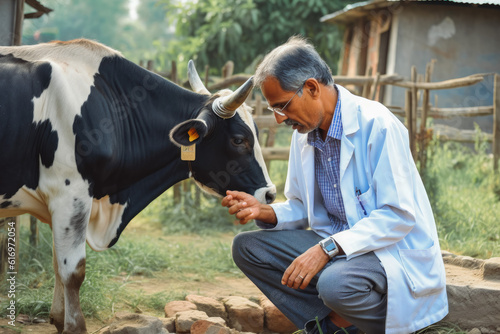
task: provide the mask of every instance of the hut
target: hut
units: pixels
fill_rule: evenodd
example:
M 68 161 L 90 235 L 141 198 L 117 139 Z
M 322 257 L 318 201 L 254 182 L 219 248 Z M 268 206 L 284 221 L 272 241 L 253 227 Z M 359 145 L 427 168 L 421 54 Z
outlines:
M 52 10 L 44 6 L 38 0 L 0 0 L 0 45 L 20 45 L 21 43 L 22 30 L 23 20 L 25 19 L 37 18 L 52 11 Z M 25 3 L 35 10 L 34 12 L 25 13 Z
M 426 65 L 434 59 L 432 81 L 441 81 L 475 74 L 500 72 L 500 44 L 498 34 L 500 30 L 500 0 L 450 0 L 446 1 L 406 0 L 370 0 L 349 5 L 342 10 L 324 16 L 320 20 L 326 23 L 340 25 L 344 28 L 343 50 L 338 69 L 338 75 L 397 74 L 409 78 L 411 66 L 415 65 L 419 73 L 425 73 Z M 437 107 L 471 107 L 493 105 L 493 75 L 487 75 L 481 83 L 472 86 L 432 92 L 431 103 Z M 405 97 L 404 88 L 383 85 L 377 94 L 377 99 L 389 106 L 403 106 Z M 477 122 L 483 131 L 492 132 L 492 115 L 483 117 L 461 118 L 448 121 L 449 125 L 463 129 L 472 129 Z

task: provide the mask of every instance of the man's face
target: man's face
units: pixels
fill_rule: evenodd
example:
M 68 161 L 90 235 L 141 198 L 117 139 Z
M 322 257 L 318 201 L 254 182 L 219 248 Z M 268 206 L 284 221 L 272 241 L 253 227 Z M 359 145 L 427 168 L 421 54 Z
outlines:
M 283 122 L 295 129 L 300 133 L 307 133 L 319 127 L 323 120 L 324 116 L 317 98 L 312 94 L 311 89 L 316 89 L 311 86 L 309 80 L 315 80 L 311 79 L 307 80 L 302 88 L 302 92 L 295 95 L 296 91 L 284 91 L 281 87 L 278 80 L 274 77 L 268 77 L 262 84 L 261 89 L 270 107 L 276 108 L 277 107 L 282 108 L 286 105 L 282 112 L 284 116 L 274 113 L 276 120 L 280 125 Z

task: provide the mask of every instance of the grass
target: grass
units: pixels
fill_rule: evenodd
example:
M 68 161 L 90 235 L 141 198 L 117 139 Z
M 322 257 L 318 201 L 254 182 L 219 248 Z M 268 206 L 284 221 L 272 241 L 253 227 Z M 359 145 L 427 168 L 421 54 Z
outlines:
M 442 144 L 434 141 L 431 146 L 430 160 L 424 175 L 425 184 L 429 194 L 434 212 L 442 249 L 446 249 L 456 254 L 466 255 L 479 258 L 500 257 L 500 226 L 498 219 L 498 212 L 500 212 L 500 186 L 498 174 L 493 173 L 493 160 L 490 154 L 487 154 L 487 147 L 484 142 L 478 142 L 473 149 L 465 146 L 450 142 Z
M 183 238 L 160 235 L 154 237 L 147 234 L 137 238 L 137 233 L 124 234 L 113 248 L 103 252 L 96 252 L 87 247 L 86 277 L 80 292 L 82 310 L 85 317 L 104 319 L 112 315 L 112 310 L 124 308 L 136 310 L 148 310 L 155 313 L 162 312 L 164 305 L 169 301 L 183 299 L 188 292 L 182 291 L 168 291 L 146 295 L 144 291 L 126 288 L 128 284 L 133 281 L 133 277 L 154 277 L 164 272 L 177 279 L 189 281 L 207 281 L 221 275 L 229 277 L 244 277 L 234 264 L 230 255 L 230 241 L 233 234 L 218 235 L 210 238 L 192 237 Z M 21 227 L 20 265 L 16 289 L 16 312 L 47 319 L 51 307 L 54 283 L 54 275 L 52 265 L 52 239 L 50 227 L 40 223 L 39 243 L 38 247 L 31 246 L 27 241 L 29 232 L 27 227 Z M 8 298 L 0 298 L 0 316 L 6 316 Z M 3 280 L 0 284 L 1 297 L 8 288 Z

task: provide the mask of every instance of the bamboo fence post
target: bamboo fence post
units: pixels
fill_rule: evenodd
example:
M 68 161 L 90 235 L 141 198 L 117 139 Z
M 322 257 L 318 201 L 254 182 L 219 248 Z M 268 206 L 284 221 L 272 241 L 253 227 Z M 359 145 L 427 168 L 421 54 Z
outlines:
M 205 68 L 205 72 L 204 83 L 205 87 L 208 87 L 209 75 L 209 65 L 206 65 Z
M 429 105 L 429 94 L 430 94 L 428 89 L 424 89 L 423 92 L 422 111 L 420 127 L 420 134 L 419 155 L 420 167 L 421 171 L 425 170 L 426 166 L 427 151 L 426 150 L 428 142 L 428 138 L 426 128 L 427 117 L 430 106 Z M 426 69 L 425 77 L 424 82 L 430 82 L 433 70 L 434 60 L 433 60 L 427 64 Z
M 259 93 L 255 94 L 255 98 L 254 115 L 256 116 L 260 116 L 263 114 L 262 101 L 262 97 Z
M 226 79 L 232 76 L 233 75 L 234 67 L 234 62 L 229 60 L 229 61 L 226 62 L 222 69 L 222 78 L 225 79 Z
M 38 238 L 39 232 L 38 228 L 37 219 L 33 216 L 30 215 L 30 245 L 34 246 L 32 247 L 37 247 L 38 245 Z
M 411 92 L 408 88 L 405 92 L 405 108 L 404 106 L 405 112 L 405 124 L 408 130 L 409 137 L 410 143 L 410 149 L 411 151 L 411 146 L 413 134 L 412 123 L 412 107 L 411 109 L 412 101 L 412 96 Z
M 377 72 L 373 83 L 371 96 L 371 100 L 375 100 L 379 86 L 380 78 L 380 74 L 381 73 Z
M 177 83 L 177 69 L 176 62 L 174 59 L 171 63 L 172 70 L 171 71 L 171 80 L 173 83 Z
M 500 76 L 497 72 L 494 77 L 494 89 L 493 112 L 493 145 L 492 145 L 494 164 L 493 168 L 496 174 L 498 171 L 498 167 L 500 156 Z
M 173 191 L 174 203 L 176 204 L 180 204 L 182 199 L 181 200 L 182 182 L 177 182 L 173 187 Z M 172 68 L 171 73 L 171 78 L 170 78 L 173 83 L 177 83 L 177 69 L 176 62 L 174 59 L 171 63 Z
M 363 86 L 362 92 L 362 96 L 366 98 L 369 98 L 370 94 L 371 82 L 367 80 Z M 370 77 L 372 73 L 372 67 L 368 68 L 365 74 L 366 77 Z
M 416 86 L 417 78 L 417 73 L 416 66 L 412 66 L 411 71 L 411 80 L 415 85 L 410 89 L 411 101 L 409 107 L 411 110 L 409 122 L 411 130 L 410 137 L 410 150 L 415 161 L 417 157 L 416 152 L 416 139 L 417 129 L 416 122 L 417 118 L 418 94 L 418 90 Z

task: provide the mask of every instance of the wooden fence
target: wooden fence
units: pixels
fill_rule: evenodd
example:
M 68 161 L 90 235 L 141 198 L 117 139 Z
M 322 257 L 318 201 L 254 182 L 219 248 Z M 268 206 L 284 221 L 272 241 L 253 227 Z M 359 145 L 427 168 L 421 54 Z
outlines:
M 493 115 L 493 133 L 484 133 L 484 139 L 492 144 L 492 148 L 494 164 L 493 168 L 497 172 L 500 155 L 500 74 L 494 74 L 494 102 L 492 106 L 449 108 L 443 108 L 432 106 L 430 102 L 430 90 L 450 89 L 477 84 L 483 80 L 484 74 L 480 74 L 438 82 L 431 82 L 432 63 L 427 66 L 426 74 L 423 81 L 418 81 L 415 67 L 412 68 L 412 75 L 409 81 L 397 75 L 377 75 L 373 77 L 361 76 L 354 77 L 334 76 L 335 82 L 347 87 L 351 90 L 360 92 L 362 96 L 375 99 L 381 85 L 392 85 L 406 88 L 405 107 L 387 106 L 393 113 L 404 119 L 409 132 L 410 140 L 410 148 L 414 158 L 423 170 L 426 165 L 426 146 L 435 134 L 439 139 L 462 142 L 475 142 L 477 133 L 473 130 L 462 130 L 443 125 L 436 124 L 427 129 L 427 118 L 469 117 Z M 277 125 L 273 115 L 269 115 L 262 111 L 267 107 L 258 94 L 255 99 L 248 102 L 254 109 L 254 118 L 259 129 L 269 129 L 268 137 L 264 144 L 263 153 L 266 161 L 288 159 L 288 147 L 274 147 L 274 138 Z M 417 103 L 422 100 L 421 106 Z
M 430 99 L 430 91 L 454 88 L 475 85 L 482 81 L 487 74 L 478 74 L 432 83 L 431 78 L 435 61 L 431 61 L 427 66 L 424 75 L 418 75 L 415 65 L 411 69 L 411 76 L 409 80 L 397 74 L 387 75 L 381 75 L 377 72 L 374 76 L 369 72 L 364 76 L 333 76 L 335 82 L 364 97 L 380 101 L 381 86 L 390 85 L 406 88 L 405 101 L 405 106 L 388 106 L 389 110 L 403 119 L 409 132 L 411 153 L 422 171 L 426 166 L 426 148 L 430 140 L 435 136 L 442 140 L 465 142 L 474 142 L 476 137 L 475 131 L 456 129 L 448 126 L 435 124 L 431 128 L 427 128 L 427 118 L 467 117 L 493 115 L 493 133 L 484 133 L 485 139 L 492 143 L 493 161 L 493 168 L 497 172 L 500 155 L 500 78 L 499 74 L 494 74 L 494 101 L 493 106 L 453 108 L 445 108 L 432 106 Z M 274 115 L 267 111 L 267 104 L 262 98 L 260 94 L 255 94 L 246 101 L 254 109 L 254 119 L 261 133 L 262 152 L 267 165 L 273 160 L 287 160 L 289 155 L 289 147 L 275 147 L 275 138 L 278 125 L 275 120 Z M 251 76 L 246 74 L 233 75 L 234 64 L 230 60 L 222 69 L 222 78 L 209 78 L 209 69 L 205 66 L 204 77 L 204 83 L 208 90 L 213 92 L 222 89 L 243 84 Z M 159 73 L 189 89 L 189 82 L 178 83 L 175 62 L 172 62 L 172 73 Z M 178 203 L 181 191 L 181 186 L 177 184 L 174 188 L 174 200 Z M 152 69 L 152 63 L 148 62 L 148 68 Z M 183 188 L 188 191 L 188 186 L 184 183 Z

